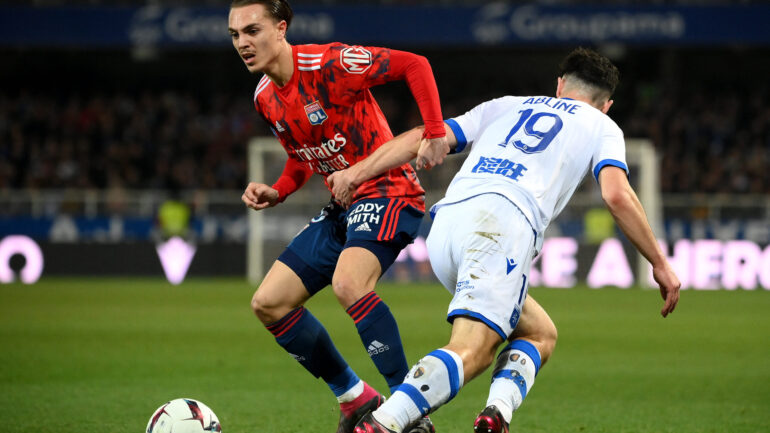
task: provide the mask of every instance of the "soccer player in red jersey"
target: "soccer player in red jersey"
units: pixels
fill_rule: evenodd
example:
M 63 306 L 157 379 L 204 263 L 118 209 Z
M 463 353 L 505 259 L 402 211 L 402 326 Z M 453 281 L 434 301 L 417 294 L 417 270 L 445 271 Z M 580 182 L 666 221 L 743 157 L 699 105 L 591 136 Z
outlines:
M 312 172 L 325 176 L 353 165 L 393 137 L 386 120 L 368 88 L 394 80 L 405 80 L 416 100 L 426 127 L 416 167 L 437 166 L 448 152 L 437 88 L 427 59 L 411 53 L 383 48 L 354 46 L 337 43 L 322 45 L 290 45 L 285 38 L 293 13 L 285 0 L 236 0 L 230 5 L 229 28 L 233 44 L 251 74 L 264 74 L 254 93 L 254 106 L 282 144 L 289 157 L 282 174 L 273 185 L 250 182 L 241 198 L 250 209 L 259 210 L 274 206 L 305 184 Z M 321 323 L 302 305 L 313 295 L 331 283 L 336 297 L 354 321 L 365 348 L 392 391 L 402 382 L 408 369 L 396 321 L 388 308 L 374 291 L 376 281 L 394 261 L 400 251 L 415 238 L 424 212 L 424 192 L 411 165 L 405 164 L 359 185 L 347 210 L 334 199 L 292 241 L 270 269 L 252 298 L 252 309 L 282 347 L 316 377 L 322 378 L 338 398 L 341 410 L 338 433 L 351 432 L 359 418 L 382 403 L 384 397 L 355 375 L 337 350 Z M 434 432 L 429 419 L 423 418 L 405 431 Z

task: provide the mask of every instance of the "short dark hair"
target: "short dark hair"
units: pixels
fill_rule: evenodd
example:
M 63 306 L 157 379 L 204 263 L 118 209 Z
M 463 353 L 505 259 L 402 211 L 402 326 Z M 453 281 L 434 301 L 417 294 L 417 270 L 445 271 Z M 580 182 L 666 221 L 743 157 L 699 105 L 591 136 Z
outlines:
M 263 5 L 272 18 L 277 22 L 286 21 L 287 25 L 287 29 L 290 25 L 293 17 L 293 12 L 288 2 L 284 0 L 232 0 L 230 7 L 231 9 L 241 7 L 257 4 Z
M 562 62 L 559 68 L 559 76 L 571 75 L 583 81 L 588 84 L 599 88 L 608 92 L 611 96 L 619 81 L 619 72 L 616 66 L 607 58 L 592 50 L 580 47 L 572 51 Z

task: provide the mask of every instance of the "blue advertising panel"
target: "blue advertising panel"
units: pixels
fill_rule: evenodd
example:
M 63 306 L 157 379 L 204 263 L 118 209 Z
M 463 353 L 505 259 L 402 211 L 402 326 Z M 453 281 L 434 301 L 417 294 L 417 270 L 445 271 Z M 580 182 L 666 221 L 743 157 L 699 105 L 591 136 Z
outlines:
M 558 6 L 518 5 L 496 2 L 481 6 L 465 7 L 431 6 L 375 6 L 297 7 L 289 35 L 291 40 L 298 43 L 338 41 L 382 45 L 405 44 L 440 46 L 605 43 L 610 42 L 653 45 L 730 44 L 770 45 L 770 5 L 653 7 L 635 6 Z M 227 31 L 227 9 L 208 7 L 166 7 L 152 5 L 143 7 L 62 7 L 54 8 L 0 7 L 0 44 L 6 46 L 61 46 L 94 47 L 147 46 L 170 47 L 227 47 L 230 43 Z

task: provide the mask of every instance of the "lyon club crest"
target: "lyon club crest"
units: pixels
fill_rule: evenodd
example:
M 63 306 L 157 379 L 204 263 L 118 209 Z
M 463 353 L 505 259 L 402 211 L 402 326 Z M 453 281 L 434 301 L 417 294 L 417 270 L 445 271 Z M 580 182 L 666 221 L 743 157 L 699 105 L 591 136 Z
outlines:
M 328 117 L 327 115 L 318 101 L 316 101 L 310 104 L 309 104 L 304 107 L 306 114 L 309 120 L 312 125 L 319 125 L 323 123 Z

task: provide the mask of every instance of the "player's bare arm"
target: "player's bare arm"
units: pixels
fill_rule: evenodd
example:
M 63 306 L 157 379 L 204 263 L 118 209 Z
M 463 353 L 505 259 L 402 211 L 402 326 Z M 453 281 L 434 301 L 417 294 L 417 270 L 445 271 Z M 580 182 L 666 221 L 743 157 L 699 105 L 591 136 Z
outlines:
M 369 156 L 347 169 L 333 173 L 326 179 L 336 199 L 345 207 L 350 205 L 355 190 L 365 181 L 392 169 L 407 163 L 416 157 L 425 142 L 438 139 L 423 139 L 424 127 L 420 126 L 399 135 L 385 143 Z M 446 136 L 441 138 L 446 149 L 444 156 L 448 153 L 450 148 L 455 148 L 457 141 L 450 127 L 445 126 Z
M 423 127 L 418 127 L 397 136 L 382 145 L 370 155 L 347 169 L 335 172 L 327 177 L 327 181 L 336 199 L 345 207 L 349 206 L 354 192 L 364 181 L 408 162 L 416 156 L 423 131 Z
M 279 201 L 279 192 L 275 189 L 265 184 L 253 182 L 250 182 L 246 188 L 242 196 L 242 200 L 246 205 L 248 207 L 256 211 L 275 206 Z
M 653 277 L 658 284 L 665 303 L 660 313 L 665 317 L 675 309 L 679 299 L 680 282 L 658 244 L 649 224 L 642 206 L 635 193 L 628 182 L 625 171 L 619 167 L 609 166 L 602 169 L 599 174 L 602 197 L 619 227 L 631 242 L 652 265 L 653 269 Z

